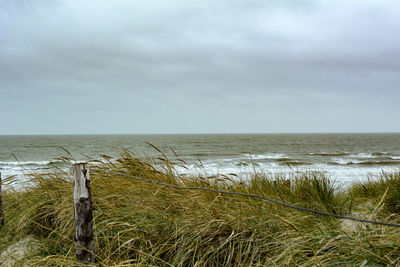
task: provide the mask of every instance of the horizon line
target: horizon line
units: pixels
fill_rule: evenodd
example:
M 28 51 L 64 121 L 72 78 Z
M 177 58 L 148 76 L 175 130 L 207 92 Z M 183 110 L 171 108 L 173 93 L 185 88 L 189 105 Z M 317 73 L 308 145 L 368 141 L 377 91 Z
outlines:
M 264 135 L 262 134 L 268 135 L 272 135 L 277 134 L 275 135 L 286 134 L 400 134 L 400 132 L 374 132 L 361 131 L 357 132 L 235 132 L 225 132 L 211 133 L 207 132 L 201 133 L 202 132 L 196 133 L 69 133 L 65 134 L 55 133 L 48 133 L 38 134 L 34 133 L 30 134 L 0 134 L 0 136 L 100 136 L 133 135 L 138 135 L 136 136 L 143 135 Z

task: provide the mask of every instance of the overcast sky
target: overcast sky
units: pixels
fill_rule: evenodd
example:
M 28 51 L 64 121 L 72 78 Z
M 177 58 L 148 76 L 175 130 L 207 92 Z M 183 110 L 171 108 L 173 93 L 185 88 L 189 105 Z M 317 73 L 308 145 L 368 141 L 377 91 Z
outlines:
M 0 134 L 83 134 L 156 133 L 265 133 L 288 132 L 400 132 L 400 1 L 364 0 L 321 1 L 203 0 L 199 1 L 107 0 L 80 1 L 76 0 L 0 0 Z

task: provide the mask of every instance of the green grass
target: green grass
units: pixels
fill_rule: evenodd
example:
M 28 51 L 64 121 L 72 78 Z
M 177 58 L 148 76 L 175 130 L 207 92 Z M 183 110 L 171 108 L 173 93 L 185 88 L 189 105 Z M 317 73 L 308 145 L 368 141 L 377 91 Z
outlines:
M 396 228 L 356 223 L 345 223 L 340 220 L 310 214 L 278 206 L 259 199 L 200 191 L 180 190 L 118 176 L 90 172 L 94 214 L 95 253 L 99 265 L 106 266 L 303 266 L 390 266 L 400 263 L 400 229 Z M 182 186 L 195 186 L 262 195 L 288 203 L 343 215 L 354 215 L 388 222 L 399 223 L 400 173 L 387 174 L 383 173 L 380 179 L 354 184 L 348 189 L 339 188 L 321 173 L 313 172 L 294 175 L 289 183 L 284 176 L 256 173 L 247 181 L 238 181 L 227 176 L 209 177 L 182 177 L 175 171 L 173 162 L 163 156 L 158 164 L 149 160 L 142 161 L 125 150 L 119 159 L 113 160 L 106 156 L 102 162 L 90 167 L 124 173 Z M 69 173 L 53 171 L 46 174 L 33 175 L 29 184 L 23 191 L 8 191 L 3 193 L 5 225 L 0 231 L 0 250 L 28 235 L 32 235 L 41 241 L 40 253 L 25 259 L 20 265 L 61 266 L 81 266 L 75 259 L 72 183 Z

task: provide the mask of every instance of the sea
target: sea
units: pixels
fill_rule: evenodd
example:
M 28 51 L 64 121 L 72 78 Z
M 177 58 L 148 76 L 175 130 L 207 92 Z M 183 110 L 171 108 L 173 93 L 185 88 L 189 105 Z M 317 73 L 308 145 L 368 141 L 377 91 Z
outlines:
M 355 181 L 364 181 L 368 179 L 375 179 L 383 172 L 400 172 L 400 134 L 386 133 L 378 134 L 185 134 L 163 135 L 104 135 L 0 136 L 0 170 L 3 178 L 12 176 L 15 183 L 22 183 L 30 172 L 38 172 L 55 167 L 68 170 L 72 164 L 64 161 L 61 157 L 71 157 L 76 161 L 86 161 L 90 159 L 101 159 L 102 155 L 106 155 L 116 158 L 126 149 L 134 153 L 137 157 L 154 159 L 160 157 L 160 153 L 154 146 L 160 150 L 172 161 L 177 163 L 176 170 L 178 174 L 187 175 L 200 175 L 204 176 L 227 175 L 244 180 L 256 172 L 260 172 L 272 175 L 291 175 L 306 172 L 322 172 L 329 178 L 341 184 L 348 184 Z

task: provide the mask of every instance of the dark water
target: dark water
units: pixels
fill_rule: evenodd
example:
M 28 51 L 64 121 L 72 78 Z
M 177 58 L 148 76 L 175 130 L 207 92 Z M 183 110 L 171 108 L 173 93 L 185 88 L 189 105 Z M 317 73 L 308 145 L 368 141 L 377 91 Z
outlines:
M 84 154 L 97 159 L 101 153 L 113 156 L 118 156 L 122 148 L 130 149 L 140 156 L 160 156 L 158 152 L 145 143 L 150 142 L 162 150 L 171 158 L 175 157 L 171 148 L 187 163 L 188 170 L 184 168 L 177 168 L 181 173 L 199 173 L 211 175 L 218 173 L 234 173 L 244 177 L 253 171 L 252 160 L 257 170 L 274 173 L 282 173 L 298 171 L 324 171 L 332 178 L 340 182 L 365 179 L 370 175 L 376 175 L 383 171 L 398 171 L 400 166 L 400 134 L 257 134 L 253 135 L 123 135 L 51 136 L 0 136 L 0 166 L 3 176 L 17 175 L 23 179 L 23 168 L 34 170 L 49 166 L 64 165 L 55 158 L 67 155 L 61 146 L 71 152 L 76 160 L 86 160 Z M 201 160 L 204 169 L 195 168 Z M 18 159 L 19 164 L 13 155 Z

